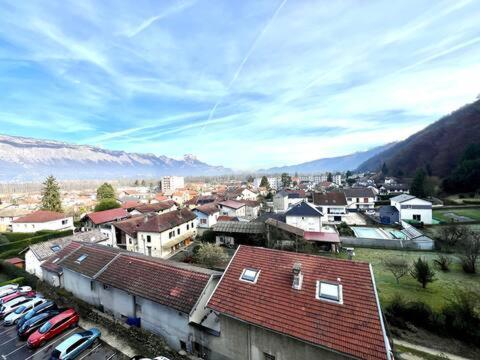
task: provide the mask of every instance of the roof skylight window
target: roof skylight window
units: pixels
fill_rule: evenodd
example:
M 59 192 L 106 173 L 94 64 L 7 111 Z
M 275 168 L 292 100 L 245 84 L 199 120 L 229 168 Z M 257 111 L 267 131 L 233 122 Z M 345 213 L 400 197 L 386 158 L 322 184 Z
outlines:
M 53 245 L 51 248 L 51 249 L 53 252 L 57 252 L 61 250 L 61 247 L 58 245 Z
M 85 254 L 82 254 L 75 262 L 79 264 L 84 261 L 87 257 L 89 255 Z
M 342 286 L 343 285 L 326 282 L 321 281 L 317 281 L 317 289 L 316 298 L 320 300 L 324 300 L 334 302 L 341 304 L 343 303 Z
M 256 283 L 257 280 L 260 272 L 260 270 L 249 268 L 245 268 L 242 273 L 240 279 L 241 280 L 246 282 L 255 283 Z

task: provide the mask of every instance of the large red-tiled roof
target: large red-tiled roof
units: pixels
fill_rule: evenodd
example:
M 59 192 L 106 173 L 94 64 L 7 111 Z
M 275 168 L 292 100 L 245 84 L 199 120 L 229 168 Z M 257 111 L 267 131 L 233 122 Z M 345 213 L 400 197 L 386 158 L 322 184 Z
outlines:
M 108 267 L 95 279 L 105 284 L 128 292 L 175 309 L 188 314 L 192 310 L 206 286 L 210 278 L 210 272 L 204 271 L 195 271 L 191 269 L 177 267 L 174 263 L 166 261 L 150 260 L 145 257 L 134 256 L 126 254 L 122 254 L 109 264 Z
M 29 214 L 23 217 L 21 217 L 13 221 L 15 223 L 41 223 L 58 220 L 66 218 L 65 214 L 58 212 L 48 211 L 44 210 L 40 210 Z
M 210 204 L 207 204 L 196 207 L 195 211 L 196 210 L 204 214 L 208 215 L 212 215 L 219 212 L 219 210 L 216 204 L 208 203 Z
M 162 232 L 190 221 L 195 219 L 196 215 L 188 209 L 184 208 L 184 209 L 173 211 L 150 217 L 147 221 L 139 225 L 137 231 L 148 232 Z
M 207 306 L 219 313 L 311 343 L 362 359 L 387 359 L 387 353 L 383 328 L 380 317 L 371 271 L 368 263 L 349 261 L 256 247 L 240 246 L 236 252 Z M 318 280 L 343 284 L 343 304 L 334 303 L 316 299 L 316 285 Z M 302 272 L 304 276 L 301 290 L 292 289 L 293 276 L 292 267 L 297 261 L 301 263 Z M 246 267 L 261 270 L 255 284 L 238 280 Z
M 347 205 L 346 195 L 342 192 L 336 192 L 320 193 L 316 192 L 313 196 L 314 203 L 315 205 L 332 206 L 340 206 Z
M 110 247 L 99 245 L 85 245 L 85 244 L 58 262 L 56 263 L 63 268 L 71 270 L 91 278 L 96 274 L 116 256 L 120 253 L 120 250 Z M 83 256 L 84 258 L 81 262 L 80 259 Z
M 76 250 L 81 246 L 81 244 L 77 242 L 71 242 L 71 243 L 50 257 L 44 262 L 41 265 L 42 268 L 55 272 L 60 273 L 62 269 L 58 264 L 58 262 L 75 251 Z
M 115 208 L 117 209 L 112 209 L 96 212 L 91 213 L 87 215 L 90 220 L 95 224 L 97 225 L 119 220 L 124 219 L 129 217 L 129 214 L 125 209 L 121 208 Z
M 166 200 L 168 201 L 157 202 L 159 203 L 147 204 L 141 204 L 133 208 L 141 213 L 150 213 L 162 211 L 167 210 L 175 206 L 175 202 L 171 200 Z

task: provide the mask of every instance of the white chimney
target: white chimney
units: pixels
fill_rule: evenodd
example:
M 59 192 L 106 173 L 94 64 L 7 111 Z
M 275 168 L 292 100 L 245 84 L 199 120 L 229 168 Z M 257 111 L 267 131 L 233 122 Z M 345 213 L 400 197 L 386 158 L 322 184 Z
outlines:
M 303 279 L 303 275 L 301 272 L 301 263 L 297 262 L 293 265 L 292 271 L 293 273 L 293 281 L 292 288 L 296 290 L 301 290 L 302 286 Z

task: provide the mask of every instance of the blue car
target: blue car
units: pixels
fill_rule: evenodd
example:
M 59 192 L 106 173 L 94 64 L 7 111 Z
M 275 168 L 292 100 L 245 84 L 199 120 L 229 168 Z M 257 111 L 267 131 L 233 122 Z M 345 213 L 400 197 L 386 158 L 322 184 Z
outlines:
M 45 312 L 49 310 L 55 310 L 57 309 L 57 305 L 52 301 L 48 301 L 32 309 L 25 314 L 17 323 L 16 327 L 17 331 L 21 328 L 24 323 L 39 314 Z
M 49 360 L 70 360 L 74 359 L 79 355 L 86 349 L 93 345 L 96 339 L 100 337 L 101 334 L 99 330 L 95 328 L 91 329 L 83 332 L 77 333 L 71 336 L 57 346 L 52 353 Z
M 54 317 L 58 315 L 62 311 L 58 310 L 48 310 L 39 314 L 24 322 L 22 326 L 17 330 L 17 335 L 21 340 L 25 340 L 39 328 L 45 323 Z

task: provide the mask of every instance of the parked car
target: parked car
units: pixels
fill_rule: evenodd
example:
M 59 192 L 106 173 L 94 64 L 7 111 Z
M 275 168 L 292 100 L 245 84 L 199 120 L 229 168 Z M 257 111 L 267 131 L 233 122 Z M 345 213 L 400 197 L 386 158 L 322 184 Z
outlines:
M 46 299 L 37 297 L 32 299 L 28 302 L 19 307 L 13 312 L 6 316 L 4 320 L 4 326 L 10 326 L 16 324 L 23 316 L 27 314 L 27 312 L 44 303 L 47 301 Z
M 22 287 L 14 289 L 10 289 L 12 290 L 4 295 L 5 296 L 0 297 L 0 304 L 5 303 L 15 298 L 24 295 L 31 294 L 35 295 L 35 291 L 32 291 L 32 288 L 28 286 L 24 287 Z
M 368 215 L 375 215 L 376 213 L 377 212 L 373 209 L 369 209 L 364 212 Z
M 19 307 L 31 300 L 31 298 L 23 296 L 21 296 L 7 302 L 3 304 L 0 308 L 0 319 L 2 319 L 9 314 L 14 311 Z
M 39 314 L 43 312 L 45 312 L 49 310 L 53 310 L 57 309 L 57 306 L 55 302 L 51 301 L 47 301 L 29 310 L 17 323 L 17 327 L 16 325 L 17 330 L 27 321 Z
M 27 346 L 31 348 L 35 348 L 43 346 L 47 341 L 69 328 L 77 326 L 79 320 L 79 316 L 77 312 L 73 309 L 68 309 L 54 317 L 45 323 L 28 338 L 27 342 Z
M 21 327 L 17 331 L 17 335 L 21 340 L 25 340 L 39 328 L 45 323 L 62 312 L 61 310 L 56 309 L 54 310 L 49 310 L 41 313 L 24 322 Z
M 152 359 L 150 358 L 148 358 L 142 355 L 137 355 L 135 356 L 130 358 L 130 360 L 170 360 L 169 358 L 162 356 L 156 357 Z
M 92 329 L 77 333 L 71 336 L 57 346 L 52 353 L 49 360 L 70 360 L 74 359 L 79 355 L 86 349 L 93 345 L 93 344 L 101 335 L 100 331 L 96 328 L 92 328 Z
M 18 284 L 9 284 L 0 287 L 0 297 L 4 296 L 4 293 L 10 292 L 14 292 L 19 286 Z

